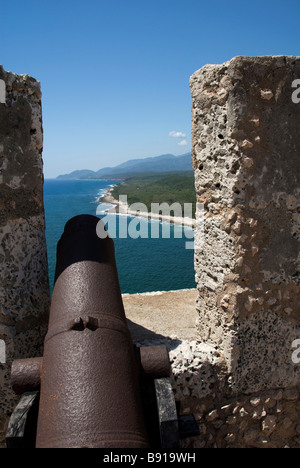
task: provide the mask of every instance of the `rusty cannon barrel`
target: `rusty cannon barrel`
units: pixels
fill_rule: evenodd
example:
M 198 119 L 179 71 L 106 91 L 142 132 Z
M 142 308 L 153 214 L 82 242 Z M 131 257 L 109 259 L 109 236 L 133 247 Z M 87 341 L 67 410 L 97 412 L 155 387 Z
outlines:
M 57 247 L 57 260 L 48 331 L 45 339 L 41 375 L 41 381 L 36 443 L 36 448 L 145 448 L 149 446 L 144 421 L 139 389 L 139 372 L 131 337 L 127 325 L 115 261 L 113 240 L 108 237 L 100 239 L 95 232 L 100 218 L 88 215 L 80 215 L 68 221 Z

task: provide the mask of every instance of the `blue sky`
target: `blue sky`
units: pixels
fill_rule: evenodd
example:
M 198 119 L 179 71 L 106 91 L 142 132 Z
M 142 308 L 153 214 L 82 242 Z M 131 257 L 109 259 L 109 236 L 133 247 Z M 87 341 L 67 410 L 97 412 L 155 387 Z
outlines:
M 43 99 L 44 150 L 43 154 L 45 178 L 83 168 L 97 170 L 106 166 L 114 166 L 126 160 L 170 153 L 178 155 L 189 151 L 191 139 L 191 101 L 188 78 L 197 70 L 208 63 L 222 63 L 237 55 L 299 55 L 300 0 L 247 1 L 239 0 L 180 0 L 123 1 L 69 0 L 20 0 L 8 1 L 0 0 L 0 62 L 5 69 L 20 74 L 27 73 L 41 81 Z

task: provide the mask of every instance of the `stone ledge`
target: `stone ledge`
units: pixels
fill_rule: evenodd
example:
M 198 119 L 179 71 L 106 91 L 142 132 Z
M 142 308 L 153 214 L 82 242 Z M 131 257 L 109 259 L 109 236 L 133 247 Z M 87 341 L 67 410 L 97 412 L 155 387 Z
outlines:
M 196 340 L 196 320 L 197 316 L 196 307 L 196 301 L 198 294 L 197 289 L 183 289 L 185 290 L 168 291 L 164 291 L 136 294 L 122 294 L 125 311 L 128 321 L 128 325 L 134 342 L 164 340 L 164 339 L 179 340 Z

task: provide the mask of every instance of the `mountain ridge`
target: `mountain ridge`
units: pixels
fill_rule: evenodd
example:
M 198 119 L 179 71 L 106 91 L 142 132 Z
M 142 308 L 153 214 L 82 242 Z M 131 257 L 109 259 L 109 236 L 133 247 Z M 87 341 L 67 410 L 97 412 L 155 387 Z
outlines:
M 113 167 L 107 167 L 94 171 L 88 169 L 76 170 L 70 173 L 57 176 L 56 179 L 98 179 L 115 178 L 119 177 L 122 178 L 126 176 L 140 173 L 144 173 L 149 171 L 154 172 L 187 171 L 192 171 L 191 151 L 175 157 L 173 154 L 165 154 L 157 156 L 149 157 L 142 159 L 132 159 Z

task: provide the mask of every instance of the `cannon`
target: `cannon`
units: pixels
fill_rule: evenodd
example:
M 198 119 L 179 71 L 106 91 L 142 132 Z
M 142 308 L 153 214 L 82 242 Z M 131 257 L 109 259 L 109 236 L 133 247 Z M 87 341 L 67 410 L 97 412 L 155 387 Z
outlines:
M 90 215 L 79 215 L 68 221 L 57 246 L 57 260 L 48 329 L 44 342 L 43 357 L 13 361 L 11 379 L 14 392 L 23 395 L 10 420 L 6 438 L 7 447 L 66 448 L 146 448 L 155 447 L 174 448 L 179 446 L 178 416 L 170 381 L 170 362 L 166 346 L 137 347 L 133 344 L 126 320 L 115 260 L 113 240 L 107 235 L 98 237 L 96 231 L 99 222 L 104 225 L 100 219 Z

